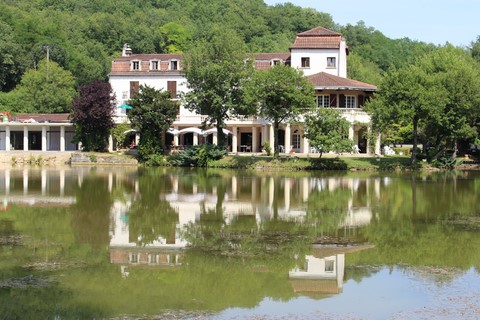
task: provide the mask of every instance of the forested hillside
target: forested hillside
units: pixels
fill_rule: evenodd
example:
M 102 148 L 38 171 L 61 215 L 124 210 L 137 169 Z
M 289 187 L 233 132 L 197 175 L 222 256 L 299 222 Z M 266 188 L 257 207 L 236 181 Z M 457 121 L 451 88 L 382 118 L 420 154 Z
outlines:
M 5 93 L 15 91 L 27 70 L 38 68 L 39 62 L 45 58 L 48 50 L 50 60 L 73 75 L 76 88 L 95 79 L 107 79 L 112 59 L 120 54 L 123 43 L 129 43 L 135 53 L 169 53 L 182 52 L 199 38 L 208 38 L 214 28 L 232 29 L 243 38 L 250 52 L 280 52 L 287 51 L 296 34 L 317 26 L 321 26 L 343 33 L 349 46 L 349 77 L 375 84 L 379 82 L 382 73 L 392 66 L 402 66 L 421 53 L 432 49 L 434 45 L 403 39 L 395 40 L 387 38 L 379 31 L 360 22 L 343 26 L 336 24 L 330 14 L 288 4 L 269 6 L 261 0 L 238 0 L 234 1 L 216 0 L 2 0 L 0 4 L 0 104 L 9 105 L 15 98 L 14 94 L 7 98 Z

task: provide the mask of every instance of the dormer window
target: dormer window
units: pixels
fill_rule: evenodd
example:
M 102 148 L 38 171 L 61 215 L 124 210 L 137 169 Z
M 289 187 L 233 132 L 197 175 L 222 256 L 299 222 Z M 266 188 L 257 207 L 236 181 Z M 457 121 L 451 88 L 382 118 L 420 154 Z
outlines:
M 327 68 L 336 68 L 336 57 L 327 57 Z
M 301 68 L 310 68 L 310 58 L 308 57 L 302 57 L 301 60 Z
M 151 60 L 150 63 L 150 70 L 159 70 L 159 61 L 157 60 Z
M 136 60 L 135 60 L 131 62 L 131 70 L 137 71 L 140 70 L 140 61 Z
M 176 70 L 180 69 L 178 67 L 179 65 L 177 60 L 171 60 L 170 63 L 170 70 Z

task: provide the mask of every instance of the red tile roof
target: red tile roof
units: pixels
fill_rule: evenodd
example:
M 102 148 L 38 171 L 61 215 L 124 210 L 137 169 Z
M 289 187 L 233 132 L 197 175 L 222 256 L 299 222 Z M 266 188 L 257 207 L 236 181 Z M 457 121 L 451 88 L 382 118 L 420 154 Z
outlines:
M 289 49 L 336 49 L 340 47 L 340 43 L 342 39 L 342 34 L 320 27 L 319 27 L 297 34 L 295 41 Z
M 18 114 L 14 116 L 12 116 L 10 121 L 24 122 L 28 122 L 35 123 L 33 122 L 41 123 L 45 122 L 54 123 L 69 123 L 69 115 L 68 113 L 62 114 L 35 114 L 29 113 L 27 114 Z
M 315 74 L 308 77 L 308 80 L 314 85 L 316 89 L 320 89 L 347 90 L 357 90 L 376 91 L 377 87 L 373 85 L 355 80 L 340 77 L 329 74 L 324 72 L 319 73 Z

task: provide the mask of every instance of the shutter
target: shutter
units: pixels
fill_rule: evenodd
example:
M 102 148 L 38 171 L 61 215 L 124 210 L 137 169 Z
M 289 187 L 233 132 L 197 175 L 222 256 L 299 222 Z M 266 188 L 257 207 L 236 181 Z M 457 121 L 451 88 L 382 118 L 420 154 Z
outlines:
M 364 105 L 365 99 L 366 98 L 362 95 L 359 95 L 358 98 L 358 107 L 360 108 Z
M 330 107 L 337 108 L 337 95 L 335 94 L 330 94 Z
M 177 95 L 177 82 L 175 81 L 167 81 L 167 90 L 170 91 L 171 97 L 173 99 L 175 99 Z
M 339 97 L 339 107 L 341 108 L 345 108 L 346 105 L 345 96 L 344 94 L 340 94 Z
M 139 81 L 130 81 L 130 98 L 133 98 L 133 96 L 139 93 Z

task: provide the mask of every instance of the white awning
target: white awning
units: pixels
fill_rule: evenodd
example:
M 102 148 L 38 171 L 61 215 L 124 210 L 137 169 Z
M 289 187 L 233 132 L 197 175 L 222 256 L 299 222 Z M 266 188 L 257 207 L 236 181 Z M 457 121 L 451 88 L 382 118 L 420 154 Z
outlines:
M 217 128 L 210 128 L 212 129 L 205 130 L 204 133 L 206 135 L 214 133 L 217 133 Z M 224 128 L 222 129 L 224 133 L 225 134 L 233 134 L 232 132 Z
M 193 127 L 188 127 L 190 128 L 186 128 L 178 131 L 179 134 L 190 133 L 190 132 L 199 134 L 203 134 L 203 130 L 199 128 Z

